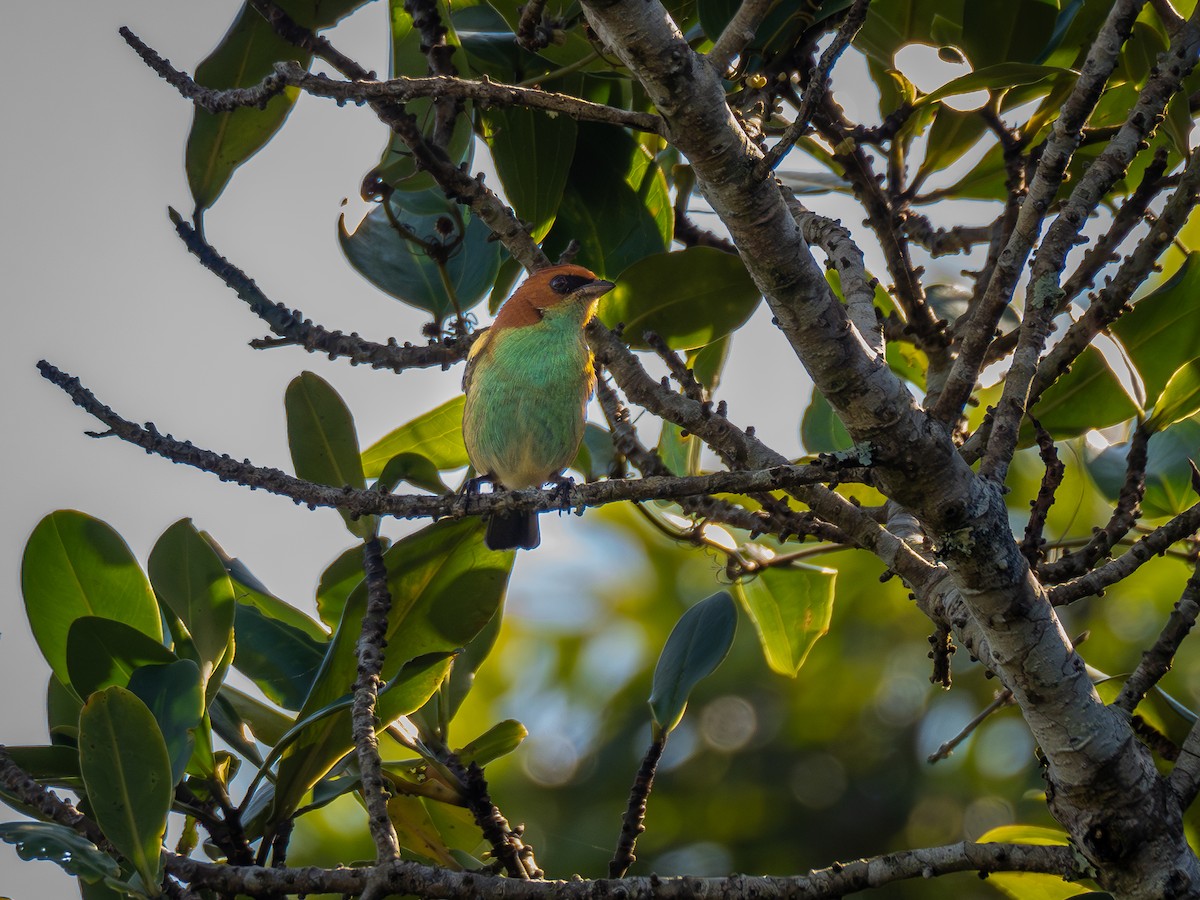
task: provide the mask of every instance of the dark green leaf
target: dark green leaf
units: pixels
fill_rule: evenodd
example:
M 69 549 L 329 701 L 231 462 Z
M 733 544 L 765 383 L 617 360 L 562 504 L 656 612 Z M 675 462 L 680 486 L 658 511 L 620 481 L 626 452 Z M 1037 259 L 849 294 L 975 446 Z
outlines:
M 624 335 L 634 349 L 648 349 L 642 335 L 647 331 L 657 332 L 672 349 L 683 350 L 703 347 L 739 328 L 751 315 L 762 297 L 739 257 L 709 247 L 693 247 L 685 250 L 649 256 L 635 263 L 621 274 L 614 289 L 601 300 L 598 316 L 609 327 L 625 322 Z
M 923 178 L 932 172 L 939 171 L 951 165 L 959 159 L 981 139 L 987 130 L 986 123 L 978 111 L 962 112 L 941 104 L 930 128 L 923 160 L 919 169 L 918 177 Z
M 737 583 L 736 588 L 758 634 L 767 663 L 774 672 L 795 678 L 815 643 L 828 631 L 831 618 L 837 570 L 795 564 L 786 568 L 779 567 L 767 568 L 754 577 Z
M 395 192 L 388 202 L 399 229 L 393 223 L 383 202 L 376 206 L 359 224 L 352 234 L 347 232 L 344 220 L 339 217 L 338 232 L 340 245 L 348 261 L 364 277 L 381 290 L 400 301 L 428 312 L 438 321 L 473 308 L 490 290 L 500 267 L 500 245 L 491 239 L 491 230 L 465 208 L 447 200 L 441 192 L 432 190 L 427 195 Z M 415 239 L 449 256 L 440 263 Z M 449 229 L 446 236 L 439 229 L 442 225 Z
M 176 661 L 178 656 L 160 642 L 123 622 L 99 617 L 85 616 L 72 623 L 67 639 L 67 664 L 71 684 L 82 699 L 94 692 L 115 685 L 127 688 L 131 674 L 142 666 L 169 664 Z
M 305 371 L 290 383 L 285 393 L 285 403 L 289 448 L 297 476 L 308 481 L 333 487 L 347 486 L 362 490 L 365 485 L 356 431 L 351 413 L 340 396 L 330 384 L 313 373 Z M 378 519 L 372 516 L 355 519 L 343 511 L 339 511 L 352 534 L 367 540 L 378 529 Z
M 392 601 L 386 636 L 389 648 L 381 677 L 389 681 L 407 660 L 430 653 L 448 653 L 465 646 L 486 626 L 500 608 L 514 553 L 489 551 L 482 542 L 483 524 L 478 518 L 440 521 L 394 544 L 385 555 Z M 272 815 L 273 822 L 290 814 L 306 791 L 351 747 L 348 713 L 341 712 L 306 730 L 281 760 Z M 305 719 L 339 699 L 355 681 L 357 664 L 355 650 L 366 605 L 366 587 L 361 584 L 348 598 L 342 618 L 299 717 Z M 381 696 L 376 714 L 382 723 L 414 710 L 429 697 L 427 693 L 416 706 L 408 706 L 412 696 L 398 691 L 393 699 Z
M 664 174 L 649 152 L 625 132 L 588 124 L 580 124 L 574 161 L 555 224 L 547 238 L 545 248 L 549 256 L 554 257 L 561 253 L 573 238 L 580 243 L 580 251 L 575 261 L 604 277 L 614 277 L 642 258 L 668 249 L 673 233 L 673 209 Z
M 1034 61 L 1042 56 L 1053 36 L 1058 18 L 1058 0 L 970 0 L 963 5 L 961 46 L 976 70 L 1005 62 L 1025 63 Z
M 274 746 L 294 724 L 294 720 L 276 709 L 255 699 L 228 685 L 223 685 L 219 697 L 229 710 L 247 727 L 251 730 L 255 738 L 268 746 Z
M 95 615 L 120 620 L 161 642 L 162 630 L 157 604 L 144 574 L 124 540 L 105 523 L 75 510 L 59 510 L 43 518 L 27 541 L 22 561 L 21 584 L 27 614 L 37 645 L 61 682 L 70 684 L 66 663 L 67 637 L 71 623 L 80 616 Z
M 687 362 L 697 380 L 710 394 L 715 392 L 720 383 L 721 375 L 732 343 L 731 336 L 727 335 L 718 340 L 688 352 Z
M 362 458 L 364 472 L 367 478 L 378 478 L 387 462 L 403 453 L 415 453 L 430 459 L 440 471 L 462 468 L 469 463 L 462 435 L 462 418 L 465 399 L 461 394 L 445 403 L 390 432 L 363 451 Z
M 13 822 L 0 824 L 0 839 L 15 846 L 18 854 L 24 860 L 45 860 L 55 862 L 67 872 L 80 878 L 89 883 L 95 882 L 107 876 L 116 877 L 119 873 L 119 866 L 111 857 L 99 850 L 96 845 L 65 825 L 48 822 Z
M 284 623 L 300 630 L 318 642 L 323 642 L 328 639 L 328 634 L 320 624 L 290 604 L 274 595 L 254 576 L 240 559 L 227 557 L 209 534 L 201 532 L 203 536 L 214 549 L 222 560 L 234 586 L 235 598 L 238 603 L 254 607 L 266 616 Z
M 254 682 L 268 698 L 287 709 L 300 709 L 325 655 L 327 644 L 313 640 L 304 632 L 282 621 L 274 619 L 252 606 L 238 604 L 235 622 L 236 653 L 232 664 Z
M 960 45 L 962 37 L 963 7 L 977 0 L 874 0 L 868 10 L 866 21 L 854 41 L 854 45 L 885 68 L 894 68 L 894 55 L 902 47 L 911 43 L 930 43 L 931 38 L 938 44 Z
M 82 786 L 79 768 L 78 750 L 74 747 L 52 745 L 48 746 L 6 746 L 5 751 L 23 771 L 39 782 L 45 785 L 69 787 L 74 790 Z
M 608 476 L 615 461 L 615 452 L 611 435 L 607 429 L 589 422 L 585 427 L 584 436 L 575 460 L 570 467 L 581 474 L 588 483 Z
M 1200 317 L 1196 311 L 1196 298 L 1200 296 L 1200 253 L 1192 252 L 1172 277 L 1134 305 L 1132 311 L 1118 319 L 1112 329 L 1133 362 L 1142 380 L 1147 397 L 1159 397 L 1171 375 L 1184 363 L 1195 357 L 1200 344 Z
M 1197 498 L 1191 487 L 1191 461 L 1200 456 L 1200 422 L 1190 418 L 1152 436 L 1147 445 L 1146 487 L 1141 506 L 1145 516 L 1157 518 L 1177 515 L 1195 502 Z M 1108 447 L 1098 454 L 1089 452 L 1087 460 L 1088 470 L 1096 484 L 1111 502 L 1115 502 L 1125 477 L 1128 443 Z
M 449 493 L 450 489 L 442 480 L 437 466 L 428 458 L 416 453 L 401 453 L 389 460 L 377 479 L 376 488 L 388 492 L 394 492 L 399 483 L 406 482 L 416 487 L 438 494 Z
M 347 598 L 354 589 L 363 579 L 363 547 L 355 545 L 342 553 L 321 573 L 316 594 L 316 603 L 319 616 L 331 629 L 335 629 L 341 618 Z
M 670 633 L 655 669 L 649 703 L 658 734 L 664 735 L 672 730 L 682 718 L 691 692 L 698 682 L 713 672 L 726 656 L 732 643 L 737 623 L 736 605 L 729 593 L 723 591 L 712 595 L 686 611 Z
M 801 425 L 801 439 L 806 452 L 810 454 L 829 453 L 846 450 L 853 446 L 854 442 L 826 399 L 819 391 L 814 390 L 811 400 L 803 415 Z
M 1196 358 L 1181 366 L 1170 378 L 1154 405 L 1153 412 L 1145 426 L 1152 431 L 1161 431 L 1182 420 L 1191 417 L 1200 411 L 1200 358 Z
M 196 743 L 195 734 L 204 716 L 205 700 L 199 667 L 190 658 L 163 665 L 143 666 L 134 671 L 129 679 L 128 689 L 146 704 L 154 716 L 165 743 L 170 760 L 172 784 L 176 784 L 181 780 Z
M 220 662 L 227 652 L 232 635 L 235 602 L 233 585 L 220 559 L 189 519 L 181 519 L 165 531 L 151 551 L 147 567 L 157 596 L 180 620 L 186 628 L 199 659 L 202 676 L 206 684 L 217 670 Z
M 158 885 L 160 876 L 161 848 L 173 794 L 170 761 L 165 743 L 152 713 L 140 699 L 122 687 L 113 686 L 91 696 L 80 715 L 80 767 L 95 820 L 116 849 L 127 858 L 147 885 Z
M 699 469 L 699 461 L 702 442 L 695 435 L 689 434 L 685 436 L 682 429 L 674 423 L 664 421 L 657 446 L 657 451 L 663 462 L 671 473 L 677 476 L 686 476 L 698 474 Z
M 64 685 L 55 674 L 51 674 L 48 680 L 46 698 L 47 725 L 52 740 L 56 745 L 59 741 L 56 736 L 61 728 L 77 729 L 79 713 L 82 707 L 82 702 L 72 689 Z
M 1055 439 L 1077 436 L 1091 429 L 1099 429 L 1125 421 L 1137 414 L 1137 408 L 1101 353 L 1090 346 L 1074 363 L 1071 370 L 1046 391 L 1031 412 Z M 1033 442 L 1033 429 L 1027 419 L 1022 428 L 1021 439 L 1023 445 L 1027 446 Z
M 553 224 L 574 156 L 577 126 L 573 118 L 520 107 L 495 106 L 481 114 L 486 138 L 506 196 L 518 217 L 529 223 L 533 239 L 540 242 Z

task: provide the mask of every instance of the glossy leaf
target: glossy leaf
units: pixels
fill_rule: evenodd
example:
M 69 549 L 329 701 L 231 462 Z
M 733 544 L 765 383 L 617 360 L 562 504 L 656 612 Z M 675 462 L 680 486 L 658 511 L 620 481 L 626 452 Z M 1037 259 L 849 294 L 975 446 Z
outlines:
M 406 482 L 416 487 L 436 494 L 449 493 L 450 489 L 442 480 L 437 466 L 428 458 L 416 453 L 401 453 L 389 460 L 377 480 L 376 489 L 393 493 L 401 483 Z
M 319 616 L 331 629 L 335 629 L 342 616 L 346 601 L 350 594 L 363 579 L 363 550 L 361 546 L 355 545 L 342 552 L 321 574 L 316 593 L 316 603 Z
M 158 606 L 145 575 L 124 540 L 108 524 L 75 510 L 59 510 L 43 518 L 28 539 L 22 560 L 21 585 L 27 615 L 37 645 L 61 682 L 69 684 L 66 662 L 67 640 L 70 624 L 79 616 L 93 615 L 120 620 L 160 642 L 163 636 Z
M 82 699 L 94 692 L 115 685 L 127 688 L 132 673 L 144 666 L 169 664 L 178 660 L 177 655 L 161 643 L 123 622 L 99 617 L 85 616 L 72 623 L 67 639 L 67 665 L 71 684 Z
M 959 45 L 977 70 L 1008 61 L 1023 63 L 1031 62 L 1042 56 L 1054 34 L 1058 18 L 1058 0 L 968 0 L 962 6 L 962 40 Z
M 1071 370 L 1047 390 L 1031 411 L 1047 431 L 1056 439 L 1077 436 L 1091 429 L 1103 428 L 1129 419 L 1137 413 L 1136 406 L 1099 351 L 1090 347 L 1076 361 Z M 1033 442 L 1033 430 L 1027 419 L 1022 427 L 1021 440 L 1026 447 Z
M 485 137 L 506 195 L 518 217 L 529 224 L 533 239 L 540 242 L 553 224 L 574 156 L 577 128 L 575 120 L 566 115 L 551 114 L 522 107 L 494 106 L 482 113 Z
M 575 261 L 604 277 L 614 277 L 642 258 L 668 250 L 673 232 L 673 208 L 665 177 L 658 165 L 644 147 L 623 131 L 581 123 L 569 182 L 565 189 L 554 227 L 546 239 L 545 248 L 549 256 L 554 257 L 561 253 L 571 239 L 579 241 L 580 249 Z
M 93 695 L 85 705 L 80 717 L 80 767 L 95 820 L 116 849 L 129 860 L 146 885 L 158 885 L 160 876 L 161 850 L 173 794 L 170 761 L 165 743 L 152 713 L 138 697 L 121 687 L 113 686 Z
M 528 730 L 520 721 L 508 719 L 494 725 L 487 731 L 458 750 L 458 756 L 464 765 L 468 765 L 472 762 L 482 767 L 495 760 L 514 751 L 528 735 Z
M 467 645 L 493 618 L 501 605 L 514 553 L 489 551 L 482 542 L 484 525 L 478 518 L 439 521 L 394 544 L 385 555 L 392 604 L 386 635 L 388 649 L 381 676 L 388 682 L 408 660 L 428 654 L 451 652 Z M 280 762 L 272 820 L 277 821 L 290 813 L 306 791 L 351 747 L 348 711 L 324 719 L 294 743 Z M 366 586 L 360 584 L 351 594 L 320 671 L 300 713 L 301 720 L 337 701 L 355 681 L 357 664 L 355 650 L 366 605 Z M 428 693 L 414 706 L 408 705 L 412 697 L 398 691 L 391 696 L 381 696 L 376 714 L 382 723 L 413 711 L 428 698 Z
M 1192 252 L 1171 278 L 1135 304 L 1130 312 L 1117 320 L 1112 329 L 1135 366 L 1142 380 L 1147 398 L 1159 396 L 1171 376 L 1182 364 L 1195 357 L 1200 344 L 1200 315 L 1196 314 L 1195 298 L 1200 297 L 1200 253 Z
M 830 569 L 794 564 L 788 567 L 767 568 L 754 577 L 737 582 L 736 589 L 742 603 L 755 627 L 769 667 L 780 674 L 795 678 L 815 643 L 829 630 L 832 612 L 837 571 Z
M 570 467 L 581 474 L 586 482 L 591 482 L 609 475 L 616 458 L 611 434 L 607 429 L 590 422 L 585 425 L 584 436 L 575 459 Z
M 107 877 L 116 877 L 120 871 L 117 862 L 76 831 L 58 823 L 29 821 L 0 824 L 0 840 L 15 846 L 17 854 L 24 860 L 44 860 L 54 862 L 70 874 L 77 876 L 86 882 L 93 883 Z
M 684 350 L 702 347 L 734 331 L 746 322 L 762 297 L 738 256 L 708 247 L 693 247 L 685 250 L 649 256 L 635 263 L 622 273 L 613 289 L 601 300 L 598 316 L 610 328 L 621 322 L 625 324 L 624 336 L 635 349 L 649 349 L 643 338 L 645 331 L 656 331 L 672 349 Z
M 1002 62 L 977 69 L 968 74 L 952 80 L 931 93 L 919 98 L 916 105 L 924 105 L 950 97 L 980 90 L 995 91 L 1025 84 L 1034 84 L 1065 73 L 1069 71 L 1058 67 L 1012 62 Z M 1033 0 L 1037 5 L 1042 6 L 1039 0 Z
M 1152 431 L 1161 431 L 1200 412 L 1200 358 L 1196 358 L 1183 365 L 1171 376 L 1155 404 L 1153 413 L 1145 426 Z
M 374 443 L 362 453 L 363 470 L 367 478 L 378 478 L 389 460 L 403 453 L 415 453 L 430 459 L 440 471 L 462 468 L 469 463 L 462 435 L 462 420 L 465 397 L 459 394 L 449 401 L 397 428 Z
M 314 640 L 304 632 L 282 621 L 271 618 L 255 607 L 238 604 L 235 623 L 236 653 L 233 662 L 237 670 L 252 680 L 267 697 L 284 708 L 295 710 L 301 707 L 324 657 L 328 644 Z
M 806 452 L 810 454 L 829 453 L 846 450 L 853 446 L 853 440 L 825 397 L 818 391 L 814 390 L 810 402 L 803 415 L 801 423 L 801 440 Z
M 440 192 L 418 195 L 394 193 L 388 203 L 400 230 L 393 223 L 383 202 L 376 206 L 349 234 L 343 217 L 338 220 L 338 238 L 344 254 L 352 266 L 376 287 L 398 300 L 428 312 L 438 321 L 474 307 L 490 290 L 499 269 L 501 256 L 500 245 L 491 239 L 491 232 L 481 220 L 470 215 L 468 210 L 446 199 Z M 413 237 L 426 244 L 442 247 L 448 256 L 441 265 Z
M 657 735 L 665 735 L 677 726 L 683 715 L 691 692 L 698 682 L 713 672 L 725 658 L 732 644 L 737 622 L 736 605 L 728 592 L 718 592 L 688 609 L 678 621 L 668 637 L 655 669 L 649 703 Z
M 228 649 L 233 630 L 235 601 L 233 585 L 221 560 L 189 519 L 181 519 L 165 531 L 151 551 L 148 564 L 151 581 L 158 597 L 184 624 L 197 654 L 205 683 L 213 675 Z
M 187 142 L 185 165 L 190 190 L 198 213 L 214 204 L 238 167 L 264 146 L 282 125 L 298 97 L 297 89 L 289 88 L 269 102 L 265 109 L 243 108 L 230 112 L 213 114 L 197 107 Z M 311 62 L 311 54 L 290 44 L 277 35 L 269 23 L 246 3 L 217 48 L 196 67 L 195 78 L 199 84 L 216 89 L 247 87 L 256 84 L 273 71 L 274 64 L 281 60 L 295 60 L 305 67 Z
M 196 746 L 195 732 L 201 725 L 205 709 L 205 699 L 200 670 L 194 661 L 185 659 L 164 665 L 143 666 L 134 671 L 129 679 L 128 690 L 141 700 L 154 715 L 168 752 L 171 769 L 171 784 L 177 784 L 181 779 Z
M 298 717 L 294 725 L 277 741 L 256 778 L 256 782 L 276 760 L 281 760 L 271 803 L 271 823 L 281 814 L 289 814 L 284 804 L 294 805 L 354 746 L 350 737 L 350 712 L 354 699 L 352 693 L 345 693 L 327 704 Z M 380 690 L 376 707 L 376 719 L 384 726 L 400 716 L 413 712 L 430 698 L 447 676 L 453 655 L 447 652 L 435 652 L 407 661 Z M 301 776 L 312 781 L 300 781 Z
M 271 593 L 268 588 L 257 579 L 241 560 L 228 557 L 208 534 L 202 532 L 202 535 L 222 560 L 234 586 L 235 598 L 238 604 L 254 607 L 267 617 L 280 621 L 301 631 L 318 642 L 323 642 L 328 639 L 328 633 L 320 624 L 289 603 Z
M 1159 518 L 1177 515 L 1196 502 L 1196 497 L 1191 485 L 1191 461 L 1200 456 L 1200 421 L 1186 420 L 1152 436 L 1147 444 L 1146 486 L 1141 506 L 1145 516 Z M 1125 476 L 1129 444 L 1112 445 L 1099 453 L 1089 452 L 1086 460 L 1089 473 L 1106 498 L 1115 503 Z
M 305 371 L 290 383 L 285 393 L 285 404 L 289 448 L 297 476 L 308 481 L 333 487 L 366 488 L 354 422 L 350 411 L 338 393 L 328 382 L 311 372 Z M 377 531 L 378 519 L 372 516 L 353 518 L 347 513 L 339 510 L 349 530 L 356 536 L 367 539 Z

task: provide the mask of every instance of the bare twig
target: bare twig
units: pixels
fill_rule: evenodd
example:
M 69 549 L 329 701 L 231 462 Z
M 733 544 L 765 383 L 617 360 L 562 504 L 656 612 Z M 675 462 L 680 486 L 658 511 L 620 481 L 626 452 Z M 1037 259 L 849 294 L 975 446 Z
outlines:
M 664 733 L 652 741 L 644 756 L 631 789 L 626 810 L 623 816 L 619 839 L 612 859 L 609 864 L 609 878 L 622 879 L 636 860 L 635 848 L 638 836 L 645 831 L 644 822 L 649 795 L 652 789 L 655 773 L 669 734 Z
M 1200 566 L 1197 565 L 1185 586 L 1179 600 L 1175 605 L 1154 645 L 1144 653 L 1136 669 L 1123 686 L 1113 705 L 1131 714 L 1146 695 L 1170 669 L 1181 644 L 1194 626 L 1200 610 Z

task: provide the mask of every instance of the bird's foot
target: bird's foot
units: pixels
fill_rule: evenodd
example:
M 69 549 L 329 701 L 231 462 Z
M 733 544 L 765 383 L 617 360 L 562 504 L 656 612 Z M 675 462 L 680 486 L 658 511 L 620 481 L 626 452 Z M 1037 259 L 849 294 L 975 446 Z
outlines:
M 573 478 L 559 474 L 551 479 L 554 485 L 553 494 L 558 501 L 560 514 L 563 512 L 570 512 L 572 508 L 571 501 L 571 492 L 575 485 L 575 482 Z
M 485 483 L 495 486 L 495 480 L 491 475 L 483 474 L 466 480 L 460 488 L 458 494 L 463 498 L 464 512 L 469 510 L 473 500 L 481 495 L 481 486 Z

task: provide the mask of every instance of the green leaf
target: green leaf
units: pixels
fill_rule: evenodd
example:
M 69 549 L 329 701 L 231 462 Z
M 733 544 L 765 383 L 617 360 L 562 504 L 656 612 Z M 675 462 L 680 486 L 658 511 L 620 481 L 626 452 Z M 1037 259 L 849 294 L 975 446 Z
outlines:
M 1192 252 L 1171 278 L 1149 294 L 1135 303 L 1132 310 L 1113 325 L 1112 332 L 1120 341 L 1141 377 L 1147 397 L 1159 397 L 1171 375 L 1182 365 L 1195 356 L 1200 343 L 1200 315 L 1196 314 L 1196 298 L 1200 296 L 1200 253 Z
M 342 552 L 321 574 L 316 593 L 316 603 L 319 616 L 331 629 L 335 629 L 342 616 L 346 601 L 352 591 L 363 579 L 363 550 L 361 545 L 356 545 Z
M 1040 58 L 1052 38 L 1058 18 L 1058 0 L 968 0 L 963 6 L 961 47 L 976 69 L 1006 62 L 1027 63 Z
M 123 622 L 94 616 L 83 616 L 71 624 L 67 641 L 67 665 L 71 685 L 81 698 L 113 685 L 127 687 L 131 674 L 142 666 L 170 664 L 178 660 L 178 656 L 161 643 Z
M 886 68 L 894 68 L 894 55 L 902 47 L 911 43 L 932 43 L 956 45 L 961 43 L 964 4 L 974 3 L 979 0 L 874 0 L 868 10 L 867 18 L 853 43 L 869 57 Z
M 975 110 L 963 112 L 941 104 L 930 128 L 922 162 L 916 176 L 922 180 L 930 173 L 944 169 L 958 160 L 981 139 L 988 129 L 982 116 Z
M 1003 62 L 978 69 L 968 74 L 952 80 L 936 90 L 918 99 L 915 105 L 923 105 L 942 100 L 949 97 L 981 90 L 995 91 L 1025 84 L 1034 84 L 1071 71 L 1058 67 L 1012 62 Z
M 301 707 L 325 655 L 327 644 L 313 640 L 308 634 L 287 623 L 270 617 L 255 607 L 238 604 L 235 622 L 236 652 L 233 662 L 235 668 L 255 683 L 269 699 L 287 709 L 295 710 Z
M 1061 876 L 1037 873 L 990 873 L 988 881 L 1013 900 L 1067 900 L 1080 895 L 1080 885 L 1064 881 Z M 977 843 L 1014 843 L 1047 846 L 1064 846 L 1069 844 L 1068 834 L 1059 829 L 1028 825 L 1016 824 L 993 828 L 978 839 Z
M 354 698 L 353 693 L 347 693 L 306 715 L 298 716 L 294 725 L 276 742 L 250 787 L 250 792 L 273 763 L 282 758 L 281 768 L 272 793 L 273 810 L 280 810 L 283 799 L 290 796 L 294 804 L 347 753 L 354 747 L 350 737 L 350 713 Z M 435 652 L 407 661 L 381 689 L 377 697 L 376 716 L 381 728 L 400 716 L 413 711 L 426 702 L 444 680 L 452 663 L 453 653 Z M 322 772 L 314 777 L 312 784 L 297 793 L 297 785 L 294 779 L 295 768 L 285 765 L 295 747 L 311 746 L 313 736 L 327 737 L 332 732 L 336 738 L 344 737 L 335 753 L 333 745 L 323 747 L 322 752 L 329 754 Z M 306 760 L 311 771 L 321 759 L 309 747 Z
M 218 698 L 225 709 L 226 713 L 239 720 L 241 724 L 250 729 L 256 739 L 268 746 L 275 746 L 294 724 L 294 719 L 280 712 L 274 707 L 263 703 L 228 685 L 223 685 Z
M 720 383 L 722 372 L 732 343 L 731 336 L 727 335 L 701 348 L 689 351 L 687 359 L 688 366 L 693 370 L 693 375 L 710 394 L 715 392 Z
M 396 832 L 397 839 L 404 850 L 418 859 L 456 872 L 463 868 L 446 845 L 431 817 L 422 798 L 398 794 L 387 798 L 388 815 Z
M 642 336 L 647 331 L 657 332 L 672 349 L 685 350 L 703 347 L 741 327 L 759 304 L 761 296 L 739 257 L 709 247 L 692 247 L 685 250 L 649 256 L 635 263 L 621 274 L 614 288 L 601 300 L 598 316 L 611 328 L 622 321 L 625 325 L 624 335 L 634 349 L 649 349 Z
M 415 453 L 401 453 L 389 460 L 380 474 L 375 486 L 378 490 L 393 492 L 400 483 L 407 482 L 414 486 L 436 494 L 450 493 L 450 489 L 442 480 L 437 466 L 426 457 Z
M 735 588 L 756 629 L 769 667 L 777 673 L 795 678 L 815 643 L 828 631 L 832 612 L 837 572 L 831 569 L 794 564 L 786 568 L 774 567 L 765 569 L 753 578 L 737 582 Z
M 846 450 L 853 446 L 854 441 L 823 395 L 814 389 L 810 402 L 803 415 L 801 423 L 801 439 L 807 454 L 830 453 Z
M 46 714 L 48 729 L 53 743 L 59 743 L 58 736 L 62 729 L 77 729 L 79 713 L 82 707 L 82 701 L 72 689 L 64 685 L 55 674 L 51 674 L 48 679 L 46 695 Z M 74 746 L 73 739 L 70 744 Z
M 269 102 L 264 109 L 244 108 L 215 115 L 197 107 L 187 142 L 185 165 L 189 185 L 198 213 L 213 205 L 228 183 L 236 169 L 266 144 L 282 125 L 299 95 L 298 89 L 289 88 Z M 216 49 L 195 70 L 195 80 L 203 86 L 218 89 L 253 86 L 271 73 L 275 62 L 294 59 L 307 68 L 312 59 L 311 54 L 285 41 L 275 33 L 271 25 L 247 4 L 243 5 L 236 19 Z
M 338 219 L 338 241 L 349 263 L 372 284 L 399 301 L 429 312 L 437 322 L 474 307 L 490 290 L 500 267 L 501 251 L 488 226 L 434 188 L 424 194 L 393 193 L 387 203 L 380 203 L 349 234 L 343 216 Z M 435 247 L 448 256 L 441 264 L 413 238 Z M 389 217 L 389 209 L 402 230 L 398 230 Z
M 506 196 L 518 217 L 529 223 L 533 239 L 540 242 L 553 224 L 567 180 L 575 150 L 577 123 L 569 116 L 517 107 L 496 106 L 485 110 L 481 115 L 486 139 Z
M 1196 498 L 1191 486 L 1191 460 L 1197 456 L 1200 445 L 1200 421 L 1185 420 L 1152 436 L 1147 445 L 1147 461 L 1145 477 L 1145 493 L 1141 504 L 1144 514 L 1151 519 L 1177 515 L 1193 504 Z M 1088 449 L 1086 461 L 1089 474 L 1108 500 L 1115 503 L 1125 477 L 1128 443 L 1109 446 L 1098 454 Z
M 205 699 L 200 670 L 194 661 L 186 659 L 163 665 L 143 666 L 134 671 L 129 679 L 128 690 L 144 702 L 154 716 L 166 746 L 170 760 L 172 784 L 177 784 L 182 777 L 196 745 L 195 734 L 204 717 Z
M 185 517 L 167 529 L 155 544 L 148 561 L 148 571 L 157 596 L 180 620 L 187 629 L 198 657 L 205 685 L 214 674 L 229 648 L 233 630 L 235 601 L 233 585 L 221 560 L 190 520 Z
M 713 672 L 726 656 L 732 644 L 737 622 L 736 606 L 729 593 L 723 591 L 712 595 L 687 610 L 679 620 L 668 637 L 655 669 L 649 703 L 657 734 L 664 735 L 676 727 L 682 718 L 691 692 L 698 682 Z
M 483 521 L 474 518 L 439 521 L 395 543 L 384 556 L 392 599 L 386 634 L 388 648 L 381 677 L 389 682 L 406 661 L 425 654 L 451 652 L 467 645 L 492 619 L 501 605 L 514 553 L 489 551 L 483 543 Z M 305 732 L 290 748 L 280 762 L 271 821 L 279 821 L 291 813 L 307 790 L 351 747 L 348 711 L 327 718 Z M 357 664 L 355 650 L 366 605 L 366 586 L 361 583 L 351 594 L 320 671 L 299 715 L 302 720 L 339 699 L 355 681 Z M 410 695 L 397 692 L 396 699 L 381 696 L 376 715 L 385 724 L 425 703 L 428 693 L 413 707 Z
M 458 750 L 458 756 L 465 766 L 473 762 L 482 767 L 495 760 L 514 751 L 528 735 L 528 731 L 524 725 L 517 720 L 509 719 L 495 724 L 487 731 Z
M 335 389 L 328 382 L 311 372 L 305 370 L 290 383 L 285 393 L 285 404 L 289 448 L 297 476 L 308 481 L 333 487 L 349 487 L 362 490 L 365 484 L 356 432 L 351 412 Z M 367 539 L 377 531 L 378 517 L 353 518 L 347 512 L 339 510 L 348 528 L 355 536 Z
M 1161 431 L 1200 412 L 1200 358 L 1196 358 L 1181 366 L 1170 378 L 1154 405 L 1154 411 L 1145 426 L 1152 431 Z
M 80 616 L 93 615 L 119 620 L 161 642 L 163 636 L 158 606 L 144 573 L 123 539 L 108 524 L 75 510 L 59 510 L 43 518 L 27 541 L 22 562 L 21 585 L 28 619 L 38 647 L 60 681 L 69 685 L 66 658 L 68 632 L 72 622 Z
M 657 163 L 645 148 L 623 131 L 581 123 L 571 172 L 554 225 L 543 246 L 550 257 L 558 256 L 572 239 L 579 241 L 580 249 L 575 261 L 604 277 L 614 277 L 642 258 L 668 250 L 673 232 L 673 208 L 665 177 Z
M 26 861 L 38 859 L 54 862 L 70 874 L 78 876 L 87 883 L 94 883 L 106 877 L 116 877 L 120 871 L 117 863 L 94 844 L 72 829 L 58 823 L 44 822 L 11 822 L 0 824 L 0 839 L 15 846 L 19 856 Z
M 77 748 L 54 745 L 47 746 L 6 746 L 5 750 L 15 763 L 27 774 L 44 785 L 68 787 L 74 790 L 82 787 Z
M 588 483 L 609 475 L 616 458 L 611 434 L 607 429 L 590 422 L 585 425 L 584 436 L 575 459 L 570 467 L 581 474 Z
M 1093 347 L 1089 347 L 1075 362 L 1070 371 L 1043 393 L 1031 411 L 1055 440 L 1077 436 L 1091 429 L 1100 429 L 1129 419 L 1137 413 L 1137 408 L 1101 353 Z M 1033 427 L 1027 420 L 1022 425 L 1021 440 L 1023 447 L 1033 443 Z
M 363 451 L 361 460 L 366 478 L 378 478 L 389 460 L 403 453 L 415 453 L 430 459 L 440 471 L 462 468 L 469 463 L 462 435 L 462 418 L 465 399 L 462 394 L 390 432 Z
M 702 443 L 695 435 L 689 434 L 685 436 L 682 428 L 674 423 L 664 421 L 656 449 L 669 471 L 676 476 L 688 476 L 697 474 L 699 470 L 699 461 Z
M 168 751 L 153 715 L 143 702 L 132 693 L 117 685 L 92 695 L 81 712 L 79 742 L 81 771 L 95 819 L 105 835 L 119 852 L 129 860 L 147 887 L 156 893 L 161 873 L 161 850 L 173 793 Z
M 239 559 L 228 557 L 210 536 L 202 531 L 202 535 L 222 560 L 233 584 L 236 601 L 240 604 L 256 608 L 264 615 L 296 628 L 320 643 L 328 640 L 328 634 L 321 625 L 295 607 L 271 593 Z

